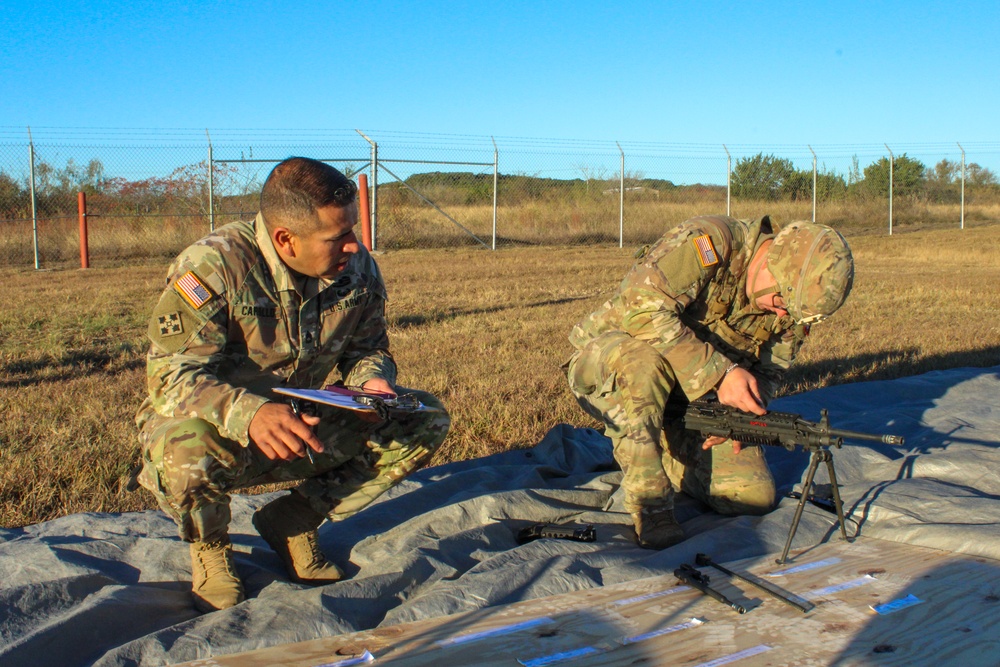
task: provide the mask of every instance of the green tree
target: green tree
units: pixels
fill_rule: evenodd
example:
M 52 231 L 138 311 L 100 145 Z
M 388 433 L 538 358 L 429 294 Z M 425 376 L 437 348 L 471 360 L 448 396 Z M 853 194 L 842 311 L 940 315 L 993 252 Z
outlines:
M 856 184 L 861 182 L 863 178 L 861 174 L 860 165 L 857 155 L 853 155 L 851 159 L 851 167 L 848 175 L 846 184 L 848 188 Z
M 998 183 L 996 175 L 990 169 L 982 167 L 976 163 L 970 163 L 966 169 L 966 179 L 968 184 L 977 187 L 983 187 L 994 186 Z
M 30 216 L 30 194 L 27 188 L 22 186 L 19 182 L 5 172 L 0 169 L 0 219 L 22 219 Z
M 811 199 L 812 195 L 812 170 L 804 171 L 792 170 L 785 178 L 780 189 L 779 194 L 780 198 L 794 201 Z
M 927 169 L 924 176 L 927 195 L 929 200 L 938 203 L 953 203 L 960 200 L 960 191 L 955 184 L 961 176 L 961 164 L 943 159 L 932 168 Z
M 56 187 L 64 194 L 69 195 L 82 191 L 90 195 L 100 193 L 106 184 L 103 163 L 97 159 L 91 159 L 85 167 L 78 166 L 71 157 L 65 167 L 55 173 Z
M 778 158 L 770 154 L 759 153 L 755 156 L 739 159 L 734 168 L 731 180 L 732 193 L 737 197 L 773 200 L 779 199 L 787 186 L 798 189 L 798 180 L 795 176 L 795 170 L 790 160 Z
M 894 196 L 915 196 L 919 194 L 925 181 L 925 165 L 918 160 L 909 157 L 904 153 L 895 157 L 892 163 L 892 183 Z M 883 157 L 864 168 L 863 190 L 871 196 L 882 196 L 888 194 L 890 164 L 888 157 Z
M 932 170 L 928 168 L 926 176 L 928 181 L 936 181 L 942 184 L 950 184 L 955 181 L 957 176 L 960 177 L 960 164 L 943 158 Z
M 818 172 L 816 181 L 817 201 L 829 201 L 843 198 L 848 190 L 848 185 L 844 177 L 838 174 L 834 171 L 826 172 Z

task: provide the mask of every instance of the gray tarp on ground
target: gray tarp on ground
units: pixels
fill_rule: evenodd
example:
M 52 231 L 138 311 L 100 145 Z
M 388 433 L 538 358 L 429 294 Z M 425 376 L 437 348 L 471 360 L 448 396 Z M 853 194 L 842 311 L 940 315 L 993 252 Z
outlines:
M 797 501 L 788 498 L 769 516 L 723 518 L 685 497 L 677 509 L 690 540 L 660 553 L 636 548 L 615 492 L 622 473 L 615 471 L 608 441 L 595 431 L 559 425 L 534 448 L 423 470 L 353 519 L 321 528 L 321 545 L 337 562 L 346 563 L 351 579 L 316 589 L 288 583 L 279 561 L 250 526 L 251 513 L 273 496 L 234 497 L 232 536 L 250 600 L 232 609 L 202 616 L 191 607 L 189 556 L 171 521 L 159 512 L 75 515 L 18 530 L 0 530 L 0 663 L 7 665 L 150 665 L 183 661 L 394 624 L 668 573 L 701 551 L 721 562 L 781 551 Z M 835 450 L 835 462 L 852 531 L 860 522 L 862 535 L 1000 559 L 1000 367 L 934 372 L 908 379 L 837 386 L 775 401 L 772 408 L 818 419 L 820 407 L 828 407 L 834 427 L 906 436 L 904 448 L 871 443 Z M 596 523 L 599 539 L 594 544 L 545 539 L 517 546 L 513 526 L 493 520 L 507 517 L 535 521 Z M 806 453 L 766 448 L 782 494 L 799 484 L 809 460 Z M 808 504 L 794 547 L 806 547 L 833 535 L 832 515 Z

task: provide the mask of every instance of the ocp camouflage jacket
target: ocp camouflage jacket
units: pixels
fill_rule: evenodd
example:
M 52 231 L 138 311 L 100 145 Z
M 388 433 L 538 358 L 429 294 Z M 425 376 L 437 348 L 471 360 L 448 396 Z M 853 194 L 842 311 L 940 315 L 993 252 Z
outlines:
M 147 332 L 151 343 L 147 359 L 148 396 L 135 418 L 140 429 L 152 428 L 161 419 L 199 418 L 214 424 L 223 436 L 247 445 L 249 424 L 259 407 L 275 397 L 270 390 L 278 385 L 314 389 L 343 378 L 348 385 L 361 385 L 375 377 L 395 383 L 396 367 L 389 350 L 384 312 L 387 295 L 379 269 L 371 256 L 363 247 L 332 282 L 312 280 L 304 299 L 296 288 L 296 280 L 306 286 L 306 279 L 294 276 L 278 257 L 259 213 L 255 221 L 229 224 L 187 248 L 168 269 L 167 286 L 153 312 Z
M 676 226 L 640 255 L 612 298 L 577 325 L 570 334 L 570 342 L 578 349 L 607 331 L 621 331 L 654 347 L 667 361 L 675 373 L 681 390 L 692 401 L 714 389 L 732 363 L 737 363 L 755 374 L 766 402 L 771 399 L 785 370 L 791 365 L 809 329 L 795 324 L 793 320 L 753 307 L 746 293 L 747 269 L 757 247 L 776 232 L 767 216 L 753 221 L 738 220 L 724 216 L 700 216 Z

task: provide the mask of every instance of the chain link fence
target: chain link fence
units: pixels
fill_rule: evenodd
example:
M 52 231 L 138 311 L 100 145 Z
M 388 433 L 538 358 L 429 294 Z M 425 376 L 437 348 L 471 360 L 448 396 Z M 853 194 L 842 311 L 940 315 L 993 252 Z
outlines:
M 255 216 L 260 188 L 274 164 L 293 154 L 329 161 L 350 176 L 367 175 L 375 249 L 472 246 L 493 249 L 528 245 L 615 244 L 629 246 L 655 240 L 671 225 L 695 215 L 717 213 L 753 218 L 767 212 L 779 222 L 811 218 L 849 232 L 890 233 L 906 229 L 1000 222 L 1000 185 L 992 165 L 1000 163 L 1000 144 L 881 146 L 738 146 L 580 141 L 377 132 L 329 131 L 293 141 L 282 135 L 223 135 L 220 140 L 183 141 L 174 146 L 151 143 L 64 145 L 49 141 L 0 143 L 0 258 L 6 266 L 67 267 L 81 260 L 81 191 L 85 197 L 87 245 L 93 262 L 172 257 L 215 227 Z

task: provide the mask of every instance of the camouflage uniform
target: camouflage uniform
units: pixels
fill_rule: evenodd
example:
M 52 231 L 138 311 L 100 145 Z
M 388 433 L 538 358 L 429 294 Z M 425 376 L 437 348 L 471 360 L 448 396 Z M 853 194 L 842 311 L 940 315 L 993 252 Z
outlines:
M 316 433 L 326 452 L 290 462 L 269 459 L 250 443 L 248 428 L 258 408 L 275 397 L 270 390 L 278 386 L 317 388 L 341 379 L 353 387 L 379 377 L 395 385 L 396 367 L 389 350 L 384 312 L 386 292 L 376 261 L 363 249 L 351 256 L 346 267 L 332 282 L 295 276 L 279 258 L 259 214 L 254 222 L 231 223 L 189 247 L 170 266 L 166 288 L 154 310 L 148 329 L 151 345 L 147 360 L 148 395 L 137 415 L 144 464 L 138 481 L 155 495 L 161 507 L 177 521 L 182 539 L 209 543 L 226 535 L 230 518 L 228 493 L 234 489 L 271 481 L 305 480 L 297 489 L 317 512 L 338 520 L 355 513 L 426 461 L 446 436 L 450 421 L 437 398 L 423 392 L 414 392 L 421 401 L 443 411 L 415 413 L 380 425 L 363 421 L 353 412 L 331 408 L 320 409 Z
M 776 232 L 766 216 L 752 222 L 721 216 L 694 217 L 672 229 L 645 252 L 624 279 L 616 295 L 574 328 L 569 339 L 577 350 L 568 364 L 569 386 L 583 409 L 604 423 L 624 473 L 625 507 L 629 513 L 645 508 L 672 509 L 674 489 L 682 490 L 726 514 L 769 512 L 775 501 L 774 483 L 760 447 L 747 447 L 735 455 L 729 442 L 703 451 L 701 435 L 664 424 L 663 413 L 668 400 L 695 400 L 716 388 L 734 362 L 755 374 L 766 405 L 808 333 L 808 326 L 757 308 L 746 294 L 747 269 L 755 251 Z

